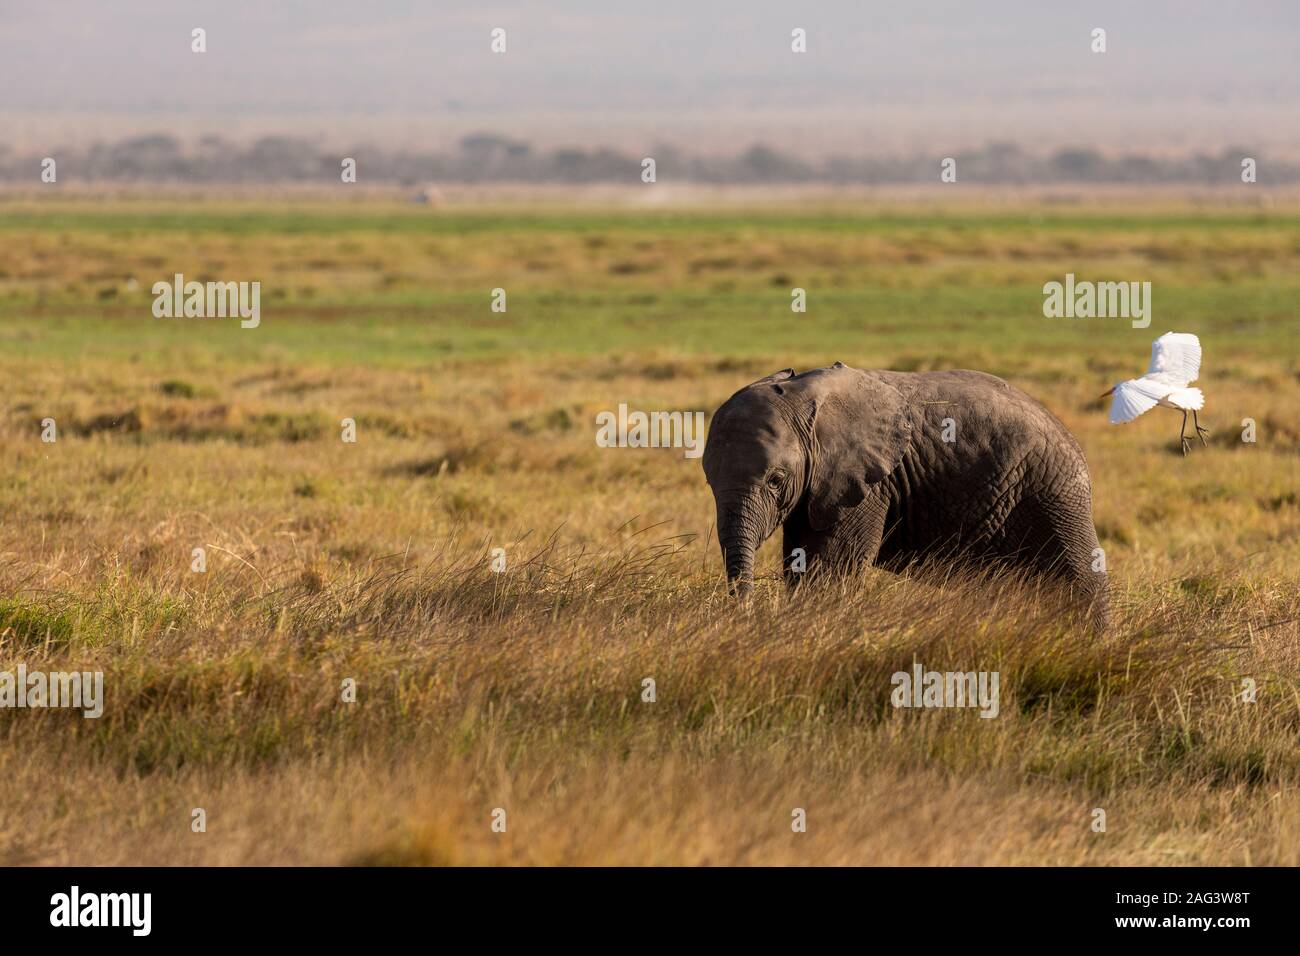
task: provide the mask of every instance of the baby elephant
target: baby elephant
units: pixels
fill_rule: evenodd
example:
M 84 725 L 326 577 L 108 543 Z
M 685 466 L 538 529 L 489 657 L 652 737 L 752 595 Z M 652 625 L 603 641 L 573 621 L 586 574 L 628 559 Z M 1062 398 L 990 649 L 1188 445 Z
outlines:
M 1000 562 L 1063 582 L 1090 607 L 1096 626 L 1104 627 L 1108 585 L 1092 520 L 1090 478 L 1082 450 L 1067 429 L 1039 403 L 995 376 L 969 370 L 909 373 L 857 369 L 838 364 L 801 373 L 785 369 L 741 389 L 718 410 L 711 423 L 702 465 L 716 501 L 719 540 L 732 589 L 744 595 L 752 586 L 754 552 L 781 524 L 787 581 L 797 583 L 801 571 L 848 570 L 866 563 L 895 568 L 924 557 L 960 556 L 982 564 Z

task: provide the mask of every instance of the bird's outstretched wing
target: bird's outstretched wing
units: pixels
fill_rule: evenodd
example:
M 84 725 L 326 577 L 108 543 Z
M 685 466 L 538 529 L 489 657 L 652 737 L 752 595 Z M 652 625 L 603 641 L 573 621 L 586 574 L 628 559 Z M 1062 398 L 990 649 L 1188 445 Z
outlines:
M 1127 423 L 1154 407 L 1168 388 L 1146 379 L 1124 381 L 1116 386 L 1108 420 L 1112 424 Z
M 1153 341 L 1151 359 L 1147 376 L 1153 376 L 1178 387 L 1183 387 L 1198 379 L 1201 360 L 1201 347 L 1196 334 L 1168 332 Z

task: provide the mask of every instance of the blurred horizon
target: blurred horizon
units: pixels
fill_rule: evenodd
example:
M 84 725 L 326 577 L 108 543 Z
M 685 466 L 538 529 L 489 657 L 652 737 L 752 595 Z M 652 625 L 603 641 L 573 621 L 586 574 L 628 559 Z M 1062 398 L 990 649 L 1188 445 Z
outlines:
M 170 134 L 143 135 L 79 148 L 52 148 L 60 168 L 81 183 L 230 185 L 263 184 L 337 185 L 346 156 L 355 161 L 360 182 L 377 186 L 504 183 L 587 187 L 619 184 L 641 187 L 642 155 L 603 147 L 540 149 L 525 140 L 480 132 L 463 137 L 441 149 L 393 149 L 357 142 L 333 151 L 311 138 L 276 135 L 259 137 L 246 145 L 211 133 L 188 145 Z M 1300 185 L 1300 164 L 1263 155 L 1245 146 L 1176 157 L 1131 152 L 1109 157 L 1094 149 L 1064 147 L 1051 151 L 1027 152 L 1015 143 L 999 142 L 956 154 L 958 182 L 973 187 L 1056 185 L 1240 187 L 1243 158 L 1248 155 L 1264 168 L 1257 182 L 1268 187 Z M 810 161 L 760 142 L 732 154 L 692 153 L 661 143 L 647 151 L 656 162 L 656 184 L 744 187 L 748 185 L 917 186 L 937 183 L 942 158 L 936 153 L 835 153 Z M 29 186 L 44 160 L 40 152 L 24 154 L 0 145 L 0 183 Z
M 213 134 L 244 145 L 278 134 L 339 148 L 361 141 L 392 151 L 446 149 L 475 132 L 520 140 L 540 150 L 605 148 L 641 154 L 666 145 L 704 157 L 734 155 L 757 143 L 810 163 L 836 155 L 950 154 L 1007 141 L 1030 153 L 1089 148 L 1104 157 L 1137 153 L 1158 157 L 1214 155 L 1237 145 L 1280 159 L 1300 159 L 1300 70 L 1300 6 L 1269 0 L 1233 5 L 1163 0 L 1139 6 L 1102 0 L 1081 13 L 1017 0 L 978 6 L 948 0 L 877 9 L 831 0 L 814 9 L 766 0 L 695 5 L 678 0 L 627 8 L 576 0 L 559 11 L 525 0 L 502 0 L 434 10 L 405 2 L 376 7 L 337 0 L 292 0 L 269 7 L 244 0 L 185 4 L 140 0 L 124 9 L 80 0 L 45 6 L 0 0 L 0 127 L 10 154 L 166 134 L 188 145 Z M 190 52 L 190 30 L 206 29 L 207 53 Z M 1107 30 L 1107 53 L 1090 52 L 1092 28 Z M 807 30 L 807 53 L 790 52 L 790 31 Z M 507 30 L 507 52 L 491 53 L 490 30 Z

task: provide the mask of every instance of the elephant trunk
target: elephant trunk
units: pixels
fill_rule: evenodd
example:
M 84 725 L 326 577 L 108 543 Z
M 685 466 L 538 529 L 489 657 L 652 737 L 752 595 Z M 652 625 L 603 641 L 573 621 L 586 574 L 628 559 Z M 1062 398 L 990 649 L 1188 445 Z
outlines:
M 743 538 L 732 537 L 723 540 L 722 546 L 730 590 L 733 594 L 744 597 L 752 590 L 753 576 L 753 562 L 754 548 L 752 544 Z
M 733 511 L 720 508 L 718 534 L 730 590 L 735 595 L 743 597 L 752 591 L 754 554 L 766 536 L 761 521 L 752 508 L 744 508 Z

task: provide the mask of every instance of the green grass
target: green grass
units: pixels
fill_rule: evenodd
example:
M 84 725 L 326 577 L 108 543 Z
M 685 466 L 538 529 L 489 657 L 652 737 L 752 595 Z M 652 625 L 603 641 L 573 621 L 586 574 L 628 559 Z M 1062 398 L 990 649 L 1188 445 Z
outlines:
M 829 361 L 935 342 L 980 359 L 1037 349 L 1141 357 L 1144 342 L 1170 328 L 1198 332 L 1210 354 L 1268 355 L 1300 341 L 1295 303 L 1300 296 L 1300 219 L 1294 213 L 1225 208 L 1211 213 L 989 212 L 920 213 L 900 211 L 610 212 L 387 210 L 310 205 L 287 212 L 276 206 L 155 211 L 52 202 L 48 211 L 22 204 L 0 217 L 0 233 L 14 254 L 0 265 L 0 337 L 39 359 L 107 355 L 127 362 L 154 355 L 175 366 L 272 360 L 416 366 L 519 354 L 594 355 L 628 351 L 755 356 L 797 350 Z M 235 320 L 154 319 L 150 287 L 179 271 L 188 277 L 262 281 L 262 327 L 243 331 Z M 1042 286 L 1068 272 L 1082 279 L 1151 281 L 1155 314 L 1149 329 L 1133 329 L 1126 320 L 1044 319 Z M 490 312 L 490 291 L 501 286 L 509 296 L 506 314 Z M 790 289 L 807 289 L 808 313 L 790 312 Z

